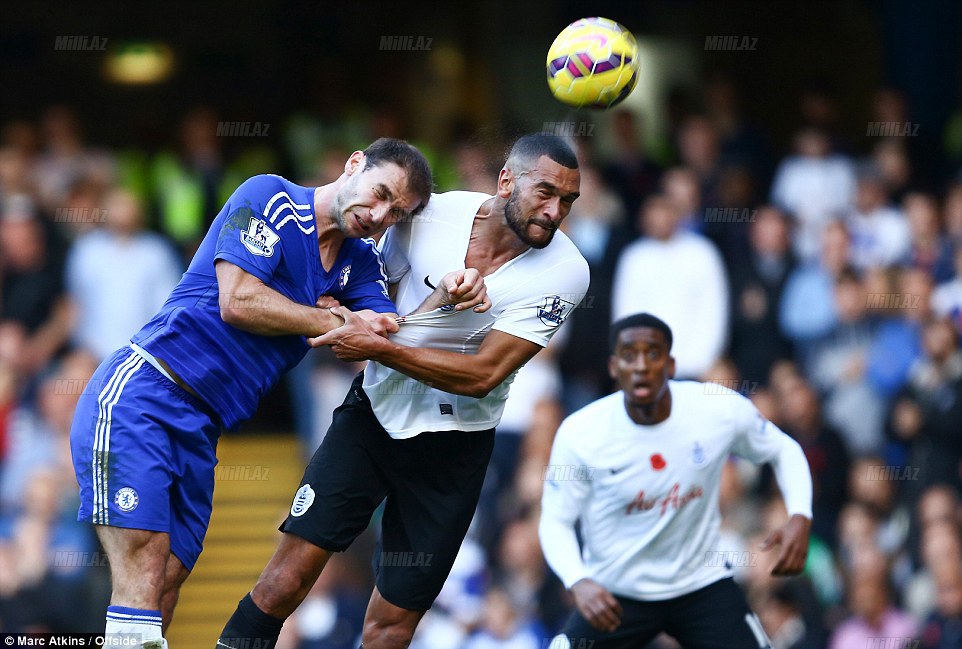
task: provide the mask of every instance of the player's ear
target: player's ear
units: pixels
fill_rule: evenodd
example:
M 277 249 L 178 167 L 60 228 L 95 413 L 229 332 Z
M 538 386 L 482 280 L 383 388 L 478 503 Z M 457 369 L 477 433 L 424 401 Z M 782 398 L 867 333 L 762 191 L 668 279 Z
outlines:
M 344 170 L 346 175 L 350 176 L 357 171 L 363 169 L 365 157 L 363 151 L 358 150 L 353 152 L 346 162 Z
M 617 382 L 619 377 L 618 378 L 617 363 L 617 357 L 613 354 L 608 357 L 608 369 L 609 375 L 611 379 Z
M 514 190 L 515 186 L 515 176 L 507 167 L 503 167 L 499 174 L 497 195 L 500 197 L 506 199 L 510 197 Z
M 667 375 L 669 379 L 674 379 L 676 371 L 676 365 L 675 360 L 673 356 L 669 356 L 667 365 L 666 366 L 667 371 Z

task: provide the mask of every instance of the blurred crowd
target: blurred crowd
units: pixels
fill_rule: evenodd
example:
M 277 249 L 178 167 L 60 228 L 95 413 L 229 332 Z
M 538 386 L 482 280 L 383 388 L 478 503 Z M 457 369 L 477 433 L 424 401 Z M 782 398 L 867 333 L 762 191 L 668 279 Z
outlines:
M 518 374 L 504 414 L 479 511 L 450 578 L 411 645 L 419 649 L 540 649 L 559 629 L 572 603 L 543 561 L 537 535 L 538 506 L 552 439 L 562 417 L 613 389 L 607 371 L 607 328 L 613 318 L 644 310 L 663 318 L 673 329 L 678 378 L 716 382 L 742 393 L 803 447 L 815 482 L 813 539 L 805 575 L 787 580 L 768 576 L 773 557 L 758 550 L 759 542 L 786 517 L 771 472 L 733 458 L 726 469 L 722 501 L 725 550 L 740 558 L 735 570 L 776 649 L 962 646 L 962 174 L 957 162 L 937 165 L 912 137 L 912 111 L 898 91 L 881 88 L 865 108 L 865 123 L 882 123 L 890 138 L 843 132 L 838 97 L 815 87 L 799 97 L 798 127 L 790 142 L 780 143 L 743 115 L 739 87 L 719 77 L 705 84 L 701 96 L 670 102 L 665 143 L 655 143 L 641 116 L 623 108 L 604 115 L 603 137 L 576 138 L 581 166 L 581 194 L 563 227 L 591 264 L 591 288 L 558 337 Z M 244 177 L 278 171 L 305 185 L 333 181 L 350 151 L 381 135 L 406 136 L 400 120 L 386 112 L 329 124 L 307 115 L 294 115 L 269 138 L 218 137 L 218 115 L 206 107 L 185 115 L 168 151 L 104 150 L 85 142 L 81 122 L 71 109 L 54 106 L 32 121 L 9 122 L 0 132 L 0 628 L 7 630 L 95 630 L 102 622 L 106 576 L 90 527 L 75 522 L 76 493 L 67 440 L 74 404 L 98 362 L 125 341 L 159 308 L 225 199 Z M 355 647 L 371 585 L 367 542 L 336 558 L 282 636 L 285 646 L 312 649 Z M 310 354 L 287 381 L 292 423 L 310 454 L 357 367 L 337 362 L 322 350 Z M 466 131 L 446 147 L 421 145 L 436 171 L 438 188 L 493 192 L 506 142 Z

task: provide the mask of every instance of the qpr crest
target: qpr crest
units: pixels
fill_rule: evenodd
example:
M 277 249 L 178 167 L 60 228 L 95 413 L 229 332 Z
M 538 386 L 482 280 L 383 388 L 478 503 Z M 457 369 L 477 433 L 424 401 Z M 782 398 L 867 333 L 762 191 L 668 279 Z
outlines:
M 704 448 L 700 445 L 698 441 L 695 441 L 692 448 L 691 455 L 692 462 L 697 466 L 701 466 L 705 464 L 707 460 L 707 457 Z
M 299 488 L 295 495 L 290 512 L 292 517 L 298 517 L 304 514 L 310 507 L 313 503 L 315 498 L 315 493 L 308 482 Z
M 269 228 L 265 222 L 257 218 L 251 217 L 248 229 L 240 234 L 241 241 L 246 248 L 254 255 L 268 257 L 272 256 L 274 252 L 274 247 L 279 240 L 279 236 Z
M 556 327 L 563 323 L 566 318 L 576 305 L 572 302 L 556 295 L 545 298 L 544 302 L 538 309 L 538 317 L 546 326 Z

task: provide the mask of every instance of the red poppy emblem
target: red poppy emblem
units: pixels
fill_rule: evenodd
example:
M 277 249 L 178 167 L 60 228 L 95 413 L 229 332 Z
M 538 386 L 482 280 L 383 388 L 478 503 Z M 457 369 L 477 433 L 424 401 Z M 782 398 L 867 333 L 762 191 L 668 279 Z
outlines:
M 650 456 L 650 460 L 652 468 L 659 471 L 666 467 L 667 463 L 661 454 L 657 453 Z

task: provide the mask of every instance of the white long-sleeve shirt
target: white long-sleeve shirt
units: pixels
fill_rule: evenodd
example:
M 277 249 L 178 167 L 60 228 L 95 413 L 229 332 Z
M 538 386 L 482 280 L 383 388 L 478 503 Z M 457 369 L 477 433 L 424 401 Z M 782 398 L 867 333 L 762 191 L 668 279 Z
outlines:
M 726 341 L 728 316 L 728 287 L 723 261 L 716 248 L 703 236 L 688 232 L 679 232 L 666 241 L 644 239 L 627 246 L 620 256 L 615 273 L 612 295 L 612 315 L 615 320 L 634 313 L 647 312 L 665 321 L 672 329 L 674 340 L 672 353 L 675 358 L 677 376 L 683 378 L 701 378 L 721 356 Z
M 847 221 L 852 241 L 851 257 L 853 265 L 860 270 L 893 265 L 906 259 L 911 253 L 911 232 L 908 220 L 903 212 L 893 207 L 885 206 L 868 213 L 852 212 Z
M 817 259 L 822 245 L 822 234 L 827 223 L 847 213 L 855 201 L 856 179 L 851 159 L 840 155 L 831 155 L 823 158 L 803 156 L 793 156 L 785 159 L 779 164 L 772 183 L 771 198 L 773 203 L 793 214 L 797 221 L 796 233 L 793 238 L 796 251 L 805 262 Z
M 723 465 L 732 453 L 759 464 L 771 462 L 789 512 L 811 518 L 812 484 L 807 462 L 799 444 L 761 416 L 749 399 L 715 384 L 671 380 L 672 409 L 668 420 L 652 426 L 636 425 L 627 415 L 622 391 L 605 397 L 570 415 L 558 430 L 547 469 L 539 533 L 547 562 L 568 588 L 584 577 L 591 578 L 615 594 L 639 600 L 665 600 L 692 592 L 733 574 L 720 545 L 719 491 Z M 580 550 L 573 526 L 580 518 L 583 546 Z

